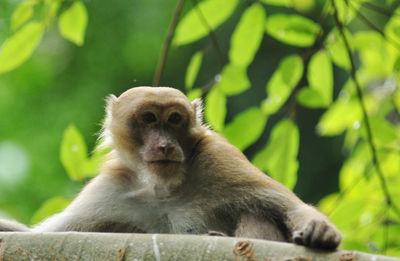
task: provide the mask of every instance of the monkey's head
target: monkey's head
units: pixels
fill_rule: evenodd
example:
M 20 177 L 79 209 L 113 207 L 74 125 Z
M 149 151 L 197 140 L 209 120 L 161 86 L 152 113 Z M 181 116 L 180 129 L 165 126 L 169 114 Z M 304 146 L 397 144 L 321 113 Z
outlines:
M 175 175 L 183 175 L 186 161 L 190 158 L 192 150 L 206 128 L 202 124 L 201 117 L 201 101 L 190 102 L 184 94 L 176 89 L 165 87 L 137 87 L 128 90 L 118 97 L 112 95 L 107 100 L 107 115 L 105 123 L 103 136 L 110 147 L 116 150 L 126 166 L 135 171 L 145 169 L 158 176 L 168 178 Z

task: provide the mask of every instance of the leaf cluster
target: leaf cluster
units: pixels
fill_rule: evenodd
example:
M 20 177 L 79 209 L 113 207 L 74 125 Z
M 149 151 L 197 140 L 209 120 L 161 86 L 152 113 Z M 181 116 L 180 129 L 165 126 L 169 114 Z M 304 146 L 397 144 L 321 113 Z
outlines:
M 399 71 L 400 53 L 400 25 L 398 3 L 387 2 L 375 8 L 389 10 L 393 6 L 395 11 L 389 13 L 383 29 L 377 29 L 366 22 L 367 29 L 354 26 L 355 22 L 365 21 L 362 10 L 374 4 L 369 1 L 354 1 L 340 0 L 326 1 L 318 21 L 292 11 L 296 1 L 282 1 L 264 0 L 250 3 L 243 13 L 231 36 L 228 57 L 229 61 L 215 77 L 215 83 L 210 90 L 194 88 L 204 54 L 200 51 L 196 52 L 189 64 L 186 76 L 186 88 L 191 98 L 205 94 L 205 117 L 214 129 L 222 133 L 229 141 L 242 150 L 246 149 L 257 141 L 265 131 L 269 117 L 285 111 L 286 115 L 273 126 L 268 142 L 252 159 L 255 165 L 288 187 L 293 189 L 296 184 L 299 165 L 298 158 L 300 140 L 299 129 L 296 123 L 296 111 L 299 106 L 325 110 L 315 127 L 318 134 L 324 137 L 345 135 L 343 150 L 348 156 L 339 173 L 340 191 L 325 198 L 319 204 L 344 233 L 344 247 L 354 249 L 399 255 L 400 225 L 399 197 L 400 179 Z M 228 98 L 255 89 L 247 73 L 266 35 L 284 45 L 298 46 L 297 52 L 283 58 L 265 86 L 265 99 L 257 106 L 253 106 L 237 114 L 230 122 L 226 122 Z M 174 43 L 178 46 L 200 40 L 213 32 L 231 15 L 239 3 L 234 1 L 215 0 L 205 0 L 193 7 L 179 23 Z M 343 86 L 335 85 L 336 73 L 339 69 L 347 72 L 348 77 Z M 274 6 L 284 7 L 287 12 L 267 13 Z M 198 19 L 199 11 L 209 22 L 206 27 Z M 227 5 L 223 13 L 216 12 L 223 4 Z M 355 85 L 359 80 L 361 91 Z M 187 37 L 189 31 L 196 32 Z M 376 149 L 377 158 L 372 156 Z M 356 68 L 354 57 L 358 59 Z
M 184 81 L 186 93 L 191 100 L 202 96 L 205 100 L 205 118 L 213 129 L 221 133 L 233 144 L 242 150 L 246 150 L 261 139 L 267 128 L 271 129 L 269 139 L 251 159 L 256 166 L 291 189 L 297 185 L 299 165 L 300 132 L 297 116 L 297 109 L 304 108 L 323 112 L 315 127 L 316 132 L 322 137 L 344 136 L 343 152 L 347 157 L 339 172 L 339 191 L 322 199 L 319 206 L 333 221 L 344 234 L 344 248 L 381 253 L 400 256 L 400 188 L 400 10 L 398 1 L 342 0 L 317 1 L 285 0 L 266 0 L 250 1 L 228 0 L 193 1 L 191 9 L 181 18 L 174 32 L 173 49 L 209 39 L 219 56 L 226 57 L 227 62 L 222 60 L 220 69 L 210 76 L 209 84 L 199 85 L 199 79 L 203 72 L 204 62 L 210 54 L 204 49 L 196 49 L 188 63 Z M 0 73 L 5 73 L 19 66 L 30 57 L 48 28 L 57 20 L 61 36 L 77 45 L 82 45 L 88 20 L 85 5 L 79 0 L 71 2 L 59 0 L 27 0 L 19 4 L 12 15 L 10 29 L 12 34 L 3 44 L 0 53 Z M 106 151 L 96 151 L 89 157 L 87 146 L 78 130 L 72 124 L 64 133 L 60 155 L 61 161 L 70 178 L 81 182 L 97 174 L 97 168 Z M 249 77 L 249 70 L 266 40 L 274 41 L 283 48 L 291 48 L 292 52 L 281 59 L 271 75 L 265 74 L 266 86 L 258 86 Z M 265 95 L 259 104 L 254 104 L 227 121 L 228 102 L 235 97 L 262 88 Z M 216 30 L 229 20 L 239 9 L 240 17 L 229 39 L 230 44 L 228 50 L 222 50 L 218 45 L 218 35 Z M 55 198 L 46 203 L 33 218 L 34 223 L 61 209 L 69 201 L 62 198 Z M 366 16 L 365 10 L 379 12 L 385 16 L 384 25 L 374 25 L 373 15 Z M 320 17 L 316 18 L 307 15 L 307 11 L 316 7 L 321 4 Z M 277 123 L 272 124 L 271 117 L 279 118 Z
M 64 3 L 64 0 L 25 0 L 18 5 L 12 14 L 10 28 L 12 35 L 6 39 L 1 48 L 0 57 L 0 74 L 10 71 L 14 69 L 23 63 L 31 56 L 43 37 L 43 33 L 51 27 L 54 20 L 58 18 L 58 26 L 60 34 L 66 39 L 78 45 L 84 44 L 84 36 L 88 21 L 88 17 L 86 7 L 82 1 L 75 1 L 71 4 Z

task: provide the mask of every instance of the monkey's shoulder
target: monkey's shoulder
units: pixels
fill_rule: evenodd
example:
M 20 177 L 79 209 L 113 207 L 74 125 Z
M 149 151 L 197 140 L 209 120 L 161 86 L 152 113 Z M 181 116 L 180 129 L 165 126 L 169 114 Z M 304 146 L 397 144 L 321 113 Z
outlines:
M 252 186 L 268 186 L 271 181 L 271 178 L 254 166 L 240 150 L 228 142 L 225 138 L 218 134 L 210 131 L 201 141 L 198 146 L 196 152 L 197 154 L 192 164 L 193 172 L 202 172 L 197 174 L 201 176 L 201 180 L 208 183 L 207 178 L 214 182 L 223 183 L 227 186 L 232 185 L 241 187 Z

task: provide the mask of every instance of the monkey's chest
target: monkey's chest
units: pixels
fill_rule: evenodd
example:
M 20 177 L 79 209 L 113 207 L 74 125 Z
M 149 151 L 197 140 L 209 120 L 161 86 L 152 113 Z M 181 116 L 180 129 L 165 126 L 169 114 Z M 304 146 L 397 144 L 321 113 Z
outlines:
M 141 203 L 140 206 L 133 209 L 141 209 L 141 212 L 133 214 L 135 224 L 137 224 L 138 228 L 148 233 L 166 233 L 189 234 L 200 234 L 205 233 L 209 230 L 208 217 L 201 213 L 195 208 L 189 205 L 179 205 L 164 203 L 154 203 L 149 202 L 145 203 Z

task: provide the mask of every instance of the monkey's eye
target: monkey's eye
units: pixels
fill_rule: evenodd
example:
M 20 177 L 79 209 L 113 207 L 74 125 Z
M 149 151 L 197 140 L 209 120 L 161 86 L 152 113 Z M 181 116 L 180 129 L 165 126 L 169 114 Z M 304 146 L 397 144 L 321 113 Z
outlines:
M 157 121 L 157 119 L 155 115 L 153 115 L 155 114 L 151 112 L 147 112 L 143 114 L 142 117 L 143 122 L 147 124 L 153 123 Z
M 169 122 L 173 124 L 179 124 L 181 122 L 182 118 L 182 116 L 178 113 L 175 112 L 173 113 L 169 116 L 168 121 Z

